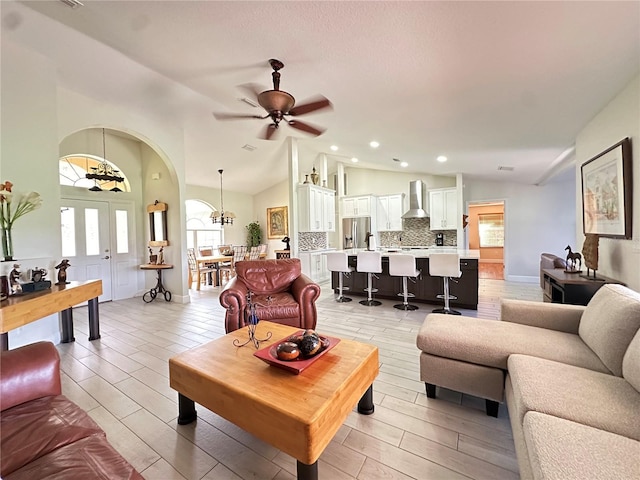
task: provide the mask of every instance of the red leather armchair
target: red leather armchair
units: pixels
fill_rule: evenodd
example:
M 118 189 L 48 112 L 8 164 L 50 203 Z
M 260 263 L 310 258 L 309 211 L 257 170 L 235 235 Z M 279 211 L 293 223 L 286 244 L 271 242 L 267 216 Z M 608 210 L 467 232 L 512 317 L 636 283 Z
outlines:
M 302 273 L 299 258 L 272 260 L 242 261 L 236 263 L 236 276 L 226 286 L 219 296 L 221 305 L 226 308 L 225 327 L 227 333 L 243 327 L 247 324 L 248 313 L 247 292 L 252 291 L 252 301 L 256 306 L 256 313 L 259 319 L 288 325 L 305 329 L 315 329 L 317 318 L 315 302 L 320 294 L 320 287 Z

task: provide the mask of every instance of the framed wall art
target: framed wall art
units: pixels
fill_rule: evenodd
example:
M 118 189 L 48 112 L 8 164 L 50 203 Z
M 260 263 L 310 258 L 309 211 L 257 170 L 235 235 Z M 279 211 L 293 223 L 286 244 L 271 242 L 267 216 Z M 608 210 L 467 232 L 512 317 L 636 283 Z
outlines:
M 584 234 L 597 234 L 603 237 L 631 239 L 632 233 L 632 168 L 631 145 L 629 138 L 626 138 L 584 163 L 581 167 L 582 193 L 583 228 Z
M 271 239 L 282 238 L 288 235 L 288 207 L 286 206 L 279 207 L 267 208 L 267 228 L 268 238 Z

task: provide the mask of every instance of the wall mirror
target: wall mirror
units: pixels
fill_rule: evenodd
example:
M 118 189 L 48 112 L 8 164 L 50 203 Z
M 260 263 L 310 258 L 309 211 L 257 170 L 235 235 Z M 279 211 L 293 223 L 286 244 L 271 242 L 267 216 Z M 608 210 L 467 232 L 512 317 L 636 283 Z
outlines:
M 154 204 L 148 206 L 147 211 L 149 215 L 150 229 L 150 237 L 149 246 L 168 246 L 169 244 L 168 238 L 167 217 L 167 204 L 156 200 Z

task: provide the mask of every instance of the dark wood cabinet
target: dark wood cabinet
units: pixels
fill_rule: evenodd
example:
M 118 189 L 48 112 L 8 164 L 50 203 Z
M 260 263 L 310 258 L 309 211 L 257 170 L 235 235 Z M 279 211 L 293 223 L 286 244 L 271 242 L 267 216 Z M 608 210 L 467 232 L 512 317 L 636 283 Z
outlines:
M 450 294 L 459 298 L 450 302 L 453 307 L 473 309 L 477 309 L 478 301 L 478 259 L 462 259 L 460 263 L 462 275 L 459 279 L 450 280 Z M 408 290 L 416 296 L 410 301 L 439 305 L 443 305 L 444 301 L 436 297 L 444 291 L 442 277 L 429 276 L 428 258 L 416 258 L 417 269 L 421 270 L 421 274 L 415 282 L 408 280 Z M 390 276 L 388 272 L 388 257 L 382 257 L 382 273 L 378 274 L 378 278 L 373 280 L 374 288 L 379 288 L 374 297 L 392 299 L 399 299 L 398 294 L 402 292 L 402 277 Z M 345 287 L 349 287 L 347 294 L 357 296 L 366 296 L 367 274 L 355 271 L 348 277 L 344 278 L 343 283 Z M 332 288 L 337 291 L 339 278 L 337 272 L 332 272 Z M 349 265 L 356 268 L 356 256 L 349 256 Z

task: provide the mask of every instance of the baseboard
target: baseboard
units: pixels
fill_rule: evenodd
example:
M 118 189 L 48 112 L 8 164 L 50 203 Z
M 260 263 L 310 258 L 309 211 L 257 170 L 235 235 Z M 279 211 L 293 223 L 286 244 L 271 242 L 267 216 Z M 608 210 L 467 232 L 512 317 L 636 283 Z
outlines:
M 504 280 L 520 283 L 538 283 L 541 281 L 540 280 L 539 276 L 523 276 L 511 275 L 507 275 Z

